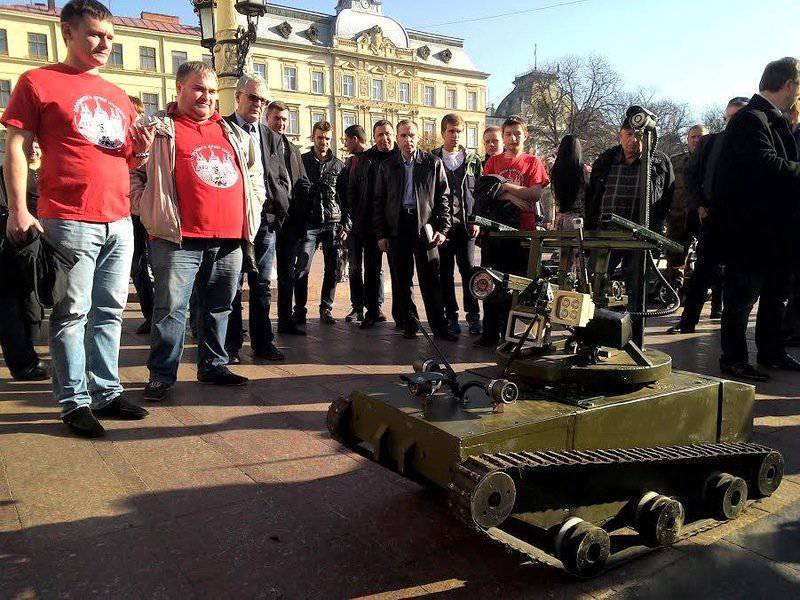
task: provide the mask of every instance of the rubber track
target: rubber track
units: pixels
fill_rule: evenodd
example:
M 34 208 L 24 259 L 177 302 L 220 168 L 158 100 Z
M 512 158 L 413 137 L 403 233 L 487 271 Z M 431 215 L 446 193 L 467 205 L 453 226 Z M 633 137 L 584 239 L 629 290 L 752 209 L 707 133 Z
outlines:
M 772 452 L 773 448 L 751 443 L 710 443 L 680 446 L 645 448 L 519 452 L 484 454 L 471 457 L 456 465 L 450 488 L 448 503 L 458 518 L 473 528 L 482 529 L 473 522 L 470 509 L 472 492 L 481 480 L 491 472 L 500 471 L 526 478 L 534 472 L 566 467 L 624 465 L 656 463 L 679 463 L 721 457 L 765 455 Z

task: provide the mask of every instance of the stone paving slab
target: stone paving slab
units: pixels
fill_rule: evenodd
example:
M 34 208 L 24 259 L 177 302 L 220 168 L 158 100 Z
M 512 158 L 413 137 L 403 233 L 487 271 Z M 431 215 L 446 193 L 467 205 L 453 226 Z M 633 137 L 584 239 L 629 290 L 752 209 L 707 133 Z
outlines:
M 785 597 L 799 589 L 800 447 L 800 376 L 778 373 L 772 382 L 758 387 L 755 439 L 781 449 L 786 457 L 786 481 L 773 497 L 755 504 L 744 517 L 667 549 L 653 551 L 588 582 L 575 580 L 556 567 L 553 560 L 536 561 L 469 531 L 447 515 L 439 497 L 345 449 L 329 438 L 324 425 L 328 403 L 339 394 L 378 385 L 406 371 L 413 356 L 432 354 L 422 337 L 408 342 L 389 322 L 364 332 L 342 320 L 348 309 L 347 286 L 340 286 L 333 327 L 309 318 L 307 338 L 278 337 L 277 343 L 288 356 L 283 364 L 253 360 L 246 345 L 236 371 L 252 378 L 244 389 L 222 390 L 196 383 L 195 346 L 190 337 L 171 401 L 150 407 L 151 417 L 141 422 L 107 422 L 108 437 L 93 442 L 69 437 L 57 418 L 48 383 L 13 383 L 0 362 L 0 598 L 72 597 L 159 598 L 414 598 L 630 598 Z M 652 321 L 650 345 L 672 353 L 676 367 L 718 376 L 718 322 L 705 321 L 692 336 L 661 336 L 671 319 Z M 125 316 L 120 373 L 133 400 L 139 399 L 146 380 L 147 338 L 133 334 L 140 321 L 136 305 L 129 306 Z M 492 363 L 492 351 L 472 347 L 473 338 L 464 334 L 459 342 L 441 344 L 458 369 Z M 312 286 L 309 306 L 314 307 L 319 287 Z M 319 279 L 319 265 L 315 265 L 311 280 Z

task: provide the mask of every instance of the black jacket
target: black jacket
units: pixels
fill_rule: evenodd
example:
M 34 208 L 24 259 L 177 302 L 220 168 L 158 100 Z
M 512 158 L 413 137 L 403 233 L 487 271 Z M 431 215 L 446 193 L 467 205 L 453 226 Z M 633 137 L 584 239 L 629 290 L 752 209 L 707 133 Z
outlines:
M 309 229 L 325 224 L 341 224 L 349 231 L 346 211 L 342 209 L 342 202 L 339 196 L 337 184 L 340 175 L 344 168 L 344 163 L 333 155 L 330 151 L 325 159 L 321 161 L 317 159 L 314 150 L 310 150 L 302 155 L 303 164 L 311 186 L 308 196 L 307 217 L 307 225 Z
M 475 189 L 475 197 L 476 201 L 475 214 L 517 229 L 520 227 L 520 209 L 509 201 L 500 199 L 502 184 L 508 182 L 504 177 L 497 175 L 483 175 L 478 179 Z
M 714 178 L 714 191 L 719 207 L 726 260 L 745 266 L 754 266 L 765 263 L 775 266 L 797 259 L 798 216 L 800 212 L 800 165 L 797 146 L 787 121 L 779 110 L 760 95 L 754 95 L 748 104 L 735 114 L 727 125 Z
M 461 192 L 462 209 L 464 217 L 460 222 L 460 226 L 466 229 L 468 222 L 468 218 L 474 214 L 475 208 L 475 201 L 474 192 L 478 179 L 482 176 L 483 164 L 478 156 L 462 148 L 465 153 L 464 175 L 460 182 Z M 443 146 L 433 150 L 432 154 L 443 161 Z M 452 204 L 450 209 L 453 210 Z M 451 194 L 454 190 L 450 190 Z
M 311 186 L 306 173 L 300 151 L 284 134 L 281 138 L 284 150 L 284 160 L 289 176 L 291 184 L 290 204 L 287 218 L 282 229 L 301 235 L 305 235 L 306 227 L 306 220 L 308 208 L 308 196 Z
M 653 154 L 651 165 L 651 179 L 653 190 L 653 199 L 650 210 L 650 222 L 649 227 L 657 232 L 661 231 L 663 224 L 672 204 L 675 178 L 671 162 L 665 154 L 656 150 Z M 591 230 L 599 229 L 600 224 L 602 200 L 605 192 L 605 185 L 615 159 L 622 153 L 622 145 L 618 145 L 603 152 L 593 163 L 585 201 L 586 229 Z
M 266 191 L 266 202 L 263 209 L 264 213 L 273 214 L 279 225 L 284 220 L 288 212 L 290 201 L 289 197 L 291 184 L 288 171 L 285 162 L 279 152 L 281 136 L 273 131 L 264 124 L 259 121 L 260 146 Z M 224 117 L 230 124 L 238 126 L 235 114 Z
M 373 212 L 375 201 L 374 196 L 375 184 L 379 165 L 387 159 L 399 154 L 399 150 L 396 145 L 390 152 L 383 153 L 374 146 L 359 155 L 354 169 L 348 174 L 347 181 L 346 207 L 352 223 L 352 232 L 363 237 L 374 237 Z
M 421 150 L 417 150 L 413 172 L 413 187 L 417 206 L 419 227 L 430 224 L 434 230 L 447 235 L 451 226 L 451 212 L 447 179 L 442 162 L 430 153 Z M 382 239 L 397 236 L 400 213 L 402 206 L 405 182 L 405 171 L 402 156 L 399 152 L 383 162 L 379 168 L 375 185 L 375 199 L 373 221 L 374 231 L 378 239 Z

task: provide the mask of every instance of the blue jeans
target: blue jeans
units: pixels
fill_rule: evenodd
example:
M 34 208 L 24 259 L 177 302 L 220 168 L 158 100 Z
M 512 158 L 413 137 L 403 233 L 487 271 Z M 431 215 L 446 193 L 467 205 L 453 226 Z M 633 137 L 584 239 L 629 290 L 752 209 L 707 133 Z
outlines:
M 184 239 L 182 246 L 160 239 L 150 240 L 151 263 L 155 282 L 155 300 L 148 367 L 151 380 L 173 385 L 177 378 L 177 373 L 183 350 L 189 300 L 196 280 L 198 308 L 197 365 L 199 375 L 212 373 L 228 364 L 228 357 L 224 345 L 229 316 L 242 264 L 240 240 Z
M 93 223 L 56 219 L 42 219 L 42 224 L 47 234 L 76 253 L 79 262 L 70 270 L 65 297 L 54 306 L 50 322 L 50 345 L 53 367 L 53 394 L 62 406 L 62 416 L 80 407 L 102 408 L 122 393 L 123 389 L 119 379 L 118 363 L 123 311 L 127 302 L 130 268 L 133 251 L 133 230 L 130 217 L 110 223 Z
M 269 344 L 275 340 L 269 313 L 272 295 L 271 286 L 271 275 L 275 258 L 276 232 L 271 230 L 264 219 L 254 241 L 257 273 L 248 273 L 249 297 L 249 321 L 251 345 L 254 352 L 264 352 Z M 239 351 L 243 344 L 242 305 L 241 301 L 244 273 L 240 277 L 237 291 L 228 325 L 226 340 L 226 349 Z
M 331 228 L 318 228 L 308 230 L 302 243 L 299 255 L 299 270 L 297 283 L 295 287 L 295 301 L 294 314 L 305 316 L 307 312 L 306 306 L 308 294 L 308 277 L 311 269 L 314 256 L 318 247 L 322 246 L 324 261 L 324 270 L 319 310 L 331 310 L 334 304 L 336 284 L 337 254 L 335 231 Z

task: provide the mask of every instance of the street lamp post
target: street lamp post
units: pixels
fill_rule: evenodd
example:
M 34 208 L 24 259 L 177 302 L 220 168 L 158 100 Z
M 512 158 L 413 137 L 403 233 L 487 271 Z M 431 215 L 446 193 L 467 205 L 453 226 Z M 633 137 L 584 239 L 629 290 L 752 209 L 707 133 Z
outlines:
M 258 19 L 266 13 L 266 0 L 192 0 L 195 11 L 199 17 L 201 32 L 201 46 L 212 49 L 214 66 L 219 78 L 219 109 L 224 115 L 233 111 L 235 102 L 234 94 L 237 79 L 242 75 L 250 45 L 256 41 Z M 237 13 L 245 16 L 247 20 L 247 28 L 241 27 L 238 22 Z

